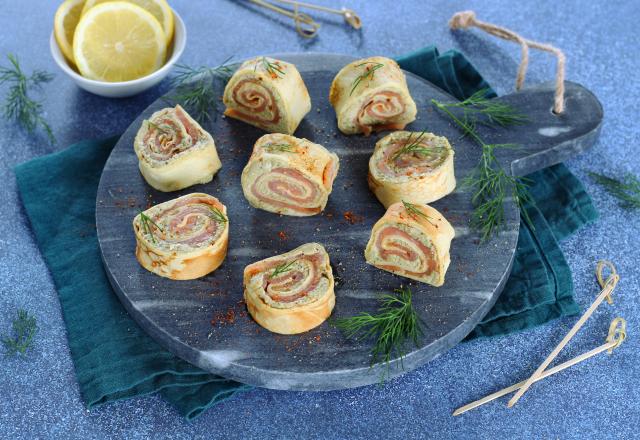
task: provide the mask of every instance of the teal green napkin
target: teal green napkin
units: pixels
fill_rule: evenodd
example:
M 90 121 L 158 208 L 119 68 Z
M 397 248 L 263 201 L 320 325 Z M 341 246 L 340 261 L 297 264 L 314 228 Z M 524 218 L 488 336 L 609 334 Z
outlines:
M 534 202 L 525 206 L 534 228 L 521 221 L 516 254 L 511 274 L 496 304 L 467 338 L 502 335 L 536 326 L 557 318 L 577 314 L 580 310 L 574 299 L 574 291 L 570 269 L 557 242 L 571 234 L 584 225 L 596 219 L 598 215 L 590 198 L 582 184 L 562 163 L 526 176 L 533 182 L 530 191 Z M 496 95 L 472 64 L 459 51 L 451 50 L 441 55 L 435 47 L 429 46 L 396 59 L 401 67 L 430 81 L 460 100 L 465 99 L 480 89 L 487 89 L 490 97 Z
M 63 151 L 36 159 L 18 166 L 15 171 L 21 198 L 43 257 L 49 268 L 57 289 L 67 330 L 67 336 L 81 394 L 88 408 L 113 401 L 160 391 L 188 419 L 195 417 L 207 408 L 251 387 L 209 374 L 176 357 L 161 347 L 140 328 L 126 312 L 111 288 L 103 269 L 95 226 L 95 201 L 100 175 L 117 137 L 100 141 L 83 141 Z
M 209 374 L 181 360 L 163 349 L 144 333 L 128 315 L 111 289 L 103 269 L 96 235 L 94 211 L 97 187 L 104 164 L 117 138 L 98 141 L 83 141 L 59 152 L 24 163 L 16 168 L 18 188 L 38 244 L 56 285 L 67 329 L 67 335 L 82 397 L 89 408 L 119 399 L 159 392 L 189 420 L 204 410 L 250 387 Z M 531 191 L 537 204 L 526 207 L 535 226 L 535 231 L 522 224 L 512 276 L 498 302 L 470 337 L 503 334 L 541 324 L 555 318 L 576 313 L 578 308 L 574 300 L 571 274 L 557 242 L 597 216 L 590 199 L 577 179 L 561 164 L 528 176 L 535 182 Z M 399 59 L 402 67 L 422 76 L 461 99 L 488 85 L 462 54 L 453 50 L 441 55 L 431 46 Z

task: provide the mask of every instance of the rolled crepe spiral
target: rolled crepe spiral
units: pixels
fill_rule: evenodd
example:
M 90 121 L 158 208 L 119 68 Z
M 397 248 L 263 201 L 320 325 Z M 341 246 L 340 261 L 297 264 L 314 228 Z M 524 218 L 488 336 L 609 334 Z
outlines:
M 147 183 L 158 190 L 166 192 L 182 189 L 200 183 L 208 183 L 222 166 L 212 136 L 187 114 L 181 106 L 177 104 L 175 108 L 166 108 L 154 113 L 149 120 L 144 121 L 136 136 L 134 143 L 134 149 L 139 160 L 139 168 Z
M 328 254 L 322 245 L 315 243 L 308 243 L 284 254 L 265 259 L 249 265 L 244 269 L 244 297 L 249 313 L 259 325 L 273 332 L 283 334 L 294 334 L 307 331 L 319 325 L 329 317 L 335 304 L 334 280 Z
M 309 216 L 321 212 L 326 206 L 339 166 L 339 160 L 336 154 L 331 153 L 322 146 L 303 139 L 281 134 L 270 134 L 262 137 L 256 142 L 251 156 L 243 171 L 241 179 L 244 195 L 251 205 L 257 208 L 280 214 L 295 216 Z
M 404 74 L 396 62 L 388 58 L 380 57 L 372 57 L 352 62 L 341 69 L 332 82 L 329 98 L 336 112 L 338 127 L 344 134 L 352 134 L 363 133 L 367 135 L 374 131 L 403 129 L 407 124 L 415 120 L 417 112 L 416 105 L 409 92 Z
M 146 269 L 160 276 L 177 280 L 183 280 L 199 278 L 216 270 L 225 259 L 228 245 L 229 223 L 226 208 L 218 199 L 203 193 L 193 193 L 154 206 L 135 217 L 133 221 L 133 226 L 136 238 L 136 256 L 140 264 Z
M 386 208 L 395 202 L 405 201 L 418 204 L 425 204 L 433 202 L 447 195 L 455 189 L 456 183 L 454 172 L 454 151 L 446 138 L 429 133 L 399 131 L 388 135 L 378 141 L 369 162 L 369 171 L 368 180 L 369 186 L 379 200 Z
M 412 212 L 408 211 L 402 203 L 395 203 L 390 206 L 382 218 L 374 225 L 365 252 L 366 261 L 375 267 L 409 278 L 435 286 L 444 285 L 445 275 L 450 262 L 450 244 L 455 235 L 453 228 L 445 218 L 435 209 L 426 205 L 413 205 L 416 211 Z
M 266 57 L 259 57 L 243 63 L 230 79 L 225 88 L 223 100 L 226 107 L 225 115 L 245 122 L 267 131 L 288 134 L 292 134 L 296 129 L 301 121 L 311 108 L 310 96 L 297 68 L 293 64 Z

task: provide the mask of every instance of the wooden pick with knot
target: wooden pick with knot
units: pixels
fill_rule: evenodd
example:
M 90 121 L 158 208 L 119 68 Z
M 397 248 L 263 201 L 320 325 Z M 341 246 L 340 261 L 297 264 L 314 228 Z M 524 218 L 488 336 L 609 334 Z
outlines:
M 538 380 L 548 366 L 571 339 L 575 335 L 605 298 L 611 305 L 613 302 L 611 295 L 617 284 L 620 278 L 614 266 L 611 262 L 602 260 L 598 262 L 596 269 L 596 277 L 598 282 L 602 289 L 596 299 L 562 340 L 536 370 L 532 375 L 509 401 L 507 406 L 512 408 L 534 382 Z M 609 268 L 611 273 L 604 282 L 603 273 L 605 267 Z
M 300 12 L 299 8 L 306 8 L 343 16 L 345 22 L 355 29 L 359 29 L 363 26 L 360 18 L 355 11 L 345 8 L 339 10 L 323 6 L 292 0 L 271 0 L 280 3 L 293 6 L 293 11 L 279 7 L 265 0 L 248 0 L 253 3 L 271 10 L 294 20 L 297 33 L 306 38 L 314 38 L 321 26 L 306 13 Z
M 612 320 L 607 338 L 605 343 L 568 361 L 560 364 L 545 371 L 534 380 L 538 381 L 579 363 L 587 359 L 605 351 L 611 354 L 615 348 L 619 347 L 626 338 L 626 321 L 619 317 Z M 523 381 L 503 389 L 456 409 L 453 413 L 454 417 L 461 414 L 519 389 L 527 382 Z

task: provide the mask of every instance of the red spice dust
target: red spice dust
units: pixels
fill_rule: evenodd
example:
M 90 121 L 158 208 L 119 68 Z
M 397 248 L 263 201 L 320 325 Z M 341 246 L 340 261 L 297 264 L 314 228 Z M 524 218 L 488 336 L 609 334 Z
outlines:
M 343 215 L 344 219 L 348 222 L 353 225 L 354 224 L 363 222 L 364 218 L 363 216 L 359 215 L 356 214 L 350 211 L 345 211 Z
M 234 323 L 236 318 L 236 313 L 234 308 L 230 308 L 225 312 L 216 312 L 211 322 L 211 326 L 220 326 L 229 325 Z
M 299 336 L 292 344 L 285 344 L 285 348 L 287 352 L 290 352 L 296 349 L 300 344 L 303 340 L 303 336 Z
M 286 241 L 288 238 L 288 236 L 285 231 L 280 231 L 278 234 L 279 238 L 283 241 Z

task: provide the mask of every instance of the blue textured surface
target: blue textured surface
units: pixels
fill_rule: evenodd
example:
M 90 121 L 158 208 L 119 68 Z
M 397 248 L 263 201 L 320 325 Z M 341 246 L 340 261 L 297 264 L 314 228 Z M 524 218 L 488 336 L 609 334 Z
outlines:
M 592 272 L 598 258 L 614 260 L 622 277 L 612 306 L 604 303 L 560 356 L 563 361 L 603 342 L 611 319 L 618 315 L 627 318 L 629 338 L 612 356 L 601 355 L 533 386 L 516 407 L 508 411 L 503 399 L 454 419 L 450 414 L 454 408 L 526 377 L 570 328 L 576 318 L 557 321 L 526 333 L 461 344 L 424 367 L 392 381 L 382 388 L 374 386 L 336 392 L 314 393 L 282 392 L 257 389 L 216 407 L 192 423 L 187 423 L 160 397 L 147 397 L 111 404 L 89 412 L 83 406 L 75 380 L 58 300 L 47 270 L 36 247 L 17 195 L 13 165 L 59 149 L 75 141 L 119 133 L 166 88 L 166 83 L 134 99 L 112 100 L 92 96 L 76 88 L 55 66 L 48 53 L 48 39 L 56 2 L 30 0 L 4 3 L 0 21 L 0 54 L 17 53 L 26 69 L 41 68 L 57 73 L 56 82 L 45 87 L 45 111 L 59 140 L 56 146 L 27 136 L 11 124 L 0 119 L 0 205 L 0 333 L 8 330 L 15 309 L 22 306 L 36 314 L 41 329 L 34 349 L 26 359 L 0 359 L 0 438 L 70 437 L 79 438 L 213 438 L 425 438 L 516 438 L 637 438 L 640 421 L 640 347 L 637 337 L 639 307 L 640 214 L 625 213 L 609 196 L 584 176 L 587 170 L 640 173 L 640 129 L 637 119 L 639 57 L 637 27 L 640 11 L 637 1 L 581 2 L 528 2 L 515 6 L 512 1 L 460 2 L 449 0 L 422 2 L 395 2 L 348 1 L 348 5 L 360 13 L 365 27 L 361 33 L 350 30 L 329 16 L 316 40 L 301 40 L 289 26 L 243 1 L 171 0 L 188 25 L 189 41 L 182 61 L 191 64 L 217 64 L 232 54 L 239 58 L 267 52 L 306 51 L 340 52 L 358 55 L 384 54 L 394 56 L 427 44 L 437 44 L 442 51 L 454 47 L 465 52 L 500 94 L 512 90 L 519 49 L 475 31 L 451 34 L 445 23 L 456 10 L 475 9 L 480 19 L 516 29 L 529 38 L 552 42 L 564 49 L 568 57 L 567 77 L 592 89 L 605 105 L 605 119 L 600 142 L 589 152 L 567 163 L 584 180 L 602 215 L 599 222 L 561 243 L 574 274 L 578 303 L 587 308 L 598 291 Z M 529 84 L 552 78 L 555 63 L 546 55 L 534 53 L 531 58 Z M 338 1 L 321 2 L 342 6 Z

